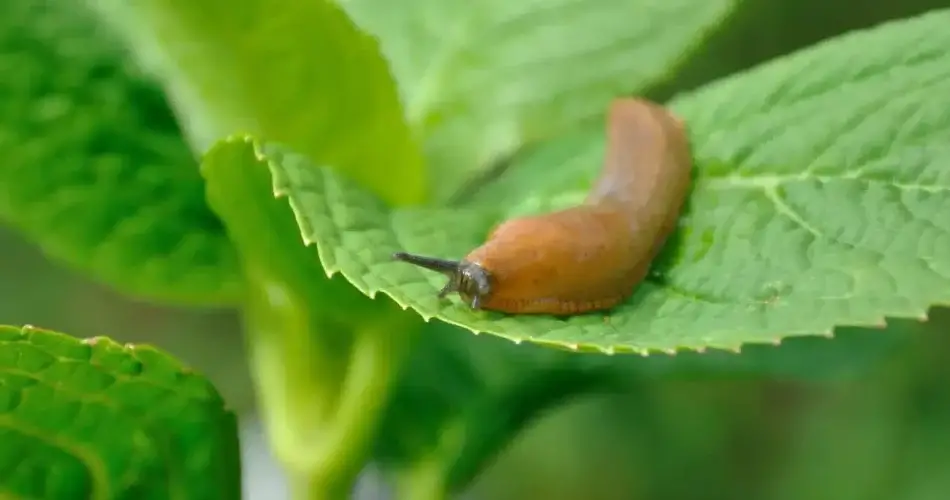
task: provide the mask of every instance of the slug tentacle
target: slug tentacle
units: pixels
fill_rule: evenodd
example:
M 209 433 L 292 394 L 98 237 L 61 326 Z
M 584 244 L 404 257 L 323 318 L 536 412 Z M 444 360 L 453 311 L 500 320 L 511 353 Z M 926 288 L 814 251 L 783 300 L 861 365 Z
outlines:
M 444 298 L 452 292 L 456 292 L 474 309 L 480 309 L 483 299 L 491 294 L 492 290 L 490 274 L 481 265 L 463 260 L 455 261 L 400 252 L 392 254 L 394 259 L 444 274 L 449 280 L 438 293 L 438 298 Z
M 412 264 L 450 276 L 457 273 L 460 262 L 450 260 L 416 255 L 403 252 L 397 252 L 392 255 L 394 259 Z

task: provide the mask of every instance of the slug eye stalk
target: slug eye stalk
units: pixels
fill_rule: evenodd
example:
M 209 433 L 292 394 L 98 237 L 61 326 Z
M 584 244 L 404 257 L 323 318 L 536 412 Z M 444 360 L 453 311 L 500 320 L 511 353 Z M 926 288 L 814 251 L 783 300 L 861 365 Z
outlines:
M 404 252 L 398 252 L 393 254 L 394 259 L 444 274 L 449 280 L 437 295 L 441 299 L 446 297 L 451 293 L 457 293 L 473 309 L 480 309 L 484 298 L 491 294 L 490 275 L 486 270 L 477 264 L 465 261 L 457 261 L 411 254 Z

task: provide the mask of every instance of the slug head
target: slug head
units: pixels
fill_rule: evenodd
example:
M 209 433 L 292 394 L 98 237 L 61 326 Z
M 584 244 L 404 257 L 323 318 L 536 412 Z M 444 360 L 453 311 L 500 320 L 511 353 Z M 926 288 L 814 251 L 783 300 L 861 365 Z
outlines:
M 483 301 L 491 294 L 491 281 L 489 272 L 480 265 L 463 260 L 455 261 L 416 255 L 402 252 L 398 252 L 392 255 L 395 260 L 409 263 L 427 269 L 441 273 L 448 277 L 449 281 L 438 293 L 438 298 L 445 298 L 449 293 L 457 292 L 464 302 L 474 309 L 480 309 Z

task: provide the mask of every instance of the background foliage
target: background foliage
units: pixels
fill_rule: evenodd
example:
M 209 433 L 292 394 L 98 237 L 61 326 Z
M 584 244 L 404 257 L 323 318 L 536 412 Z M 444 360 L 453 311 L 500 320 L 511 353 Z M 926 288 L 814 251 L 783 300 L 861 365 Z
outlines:
M 635 358 L 563 358 L 560 353 L 469 334 L 441 324 L 432 327 L 433 340 L 412 353 L 373 453 L 385 471 L 418 464 L 439 468 L 449 483 L 466 484 L 493 453 L 465 448 L 503 443 L 542 406 L 588 389 L 608 362 L 623 374 L 624 385 L 613 393 L 552 415 L 520 440 L 474 485 L 474 494 L 494 498 L 878 498 L 939 498 L 950 486 L 939 472 L 950 465 L 950 434 L 941 423 L 950 415 L 950 397 L 944 387 L 950 316 L 937 310 L 928 324 L 897 320 L 884 331 L 840 329 L 836 339 L 792 339 L 779 348 L 751 347 L 742 357 L 721 353 Z M 292 135 L 300 124 L 281 124 L 281 115 L 301 102 L 269 92 L 241 89 L 208 102 L 224 108 L 238 101 L 271 119 L 250 125 L 234 110 L 207 112 L 221 121 L 190 120 L 183 134 L 149 74 L 129 64 L 113 39 L 84 12 L 64 2 L 22 1 L 0 7 L 1 66 L 3 174 L 0 209 L 6 222 L 56 260 L 134 295 L 183 304 L 234 304 L 240 290 L 239 259 L 224 241 L 225 229 L 203 202 L 203 184 L 186 143 L 207 146 L 238 122 L 295 145 L 308 139 Z M 459 20 L 452 2 L 425 3 L 389 16 L 369 0 L 343 3 L 359 24 L 378 34 L 398 80 L 410 120 L 411 133 L 430 136 L 424 153 L 448 168 L 435 171 L 431 196 L 447 198 L 485 162 L 514 154 L 525 143 L 531 154 L 513 158 L 527 169 L 553 154 L 535 143 L 544 137 L 565 136 L 569 123 L 596 123 L 595 109 L 612 93 L 637 90 L 662 99 L 846 30 L 947 5 L 938 1 L 893 2 L 747 0 L 722 29 L 714 30 L 680 60 L 670 61 L 692 44 L 688 35 L 737 6 L 731 2 L 674 2 L 650 15 L 667 23 L 662 30 L 626 22 L 636 11 L 586 9 L 583 2 L 552 2 L 551 17 L 575 18 L 578 33 L 598 29 L 598 51 L 580 52 L 547 68 L 569 67 L 583 60 L 591 70 L 565 83 L 590 90 L 556 108 L 541 106 L 555 76 L 525 68 L 517 47 L 553 46 L 570 32 L 549 33 L 502 1 Z M 0 322 L 39 324 L 84 336 L 106 334 L 123 340 L 156 342 L 207 372 L 234 406 L 248 411 L 252 404 L 234 319 L 229 313 L 190 313 L 132 303 L 40 258 L 9 233 L 0 262 Z M 897 267 L 897 299 L 922 289 L 920 298 L 935 297 L 937 286 L 905 262 Z M 900 50 L 883 65 L 942 47 L 935 28 L 890 48 Z M 707 113 L 709 127 L 729 126 L 732 131 L 758 128 L 719 109 Z M 254 35 L 223 25 L 204 34 L 251 47 Z M 247 76 L 253 57 L 197 75 L 211 83 L 232 71 Z M 404 201 L 422 192 L 411 176 L 385 199 Z M 142 44 L 148 71 L 161 71 L 168 57 Z M 919 122 L 945 131 L 946 115 L 937 104 Z M 785 110 L 848 127 L 849 117 L 824 117 L 817 108 Z M 808 147 L 770 143 L 754 153 L 766 157 Z M 453 34 L 445 51 L 413 52 L 437 44 L 442 28 Z M 840 203 L 822 207 L 823 214 L 854 210 L 845 195 Z M 445 437 L 445 429 L 460 429 L 470 439 L 461 445 Z M 176 2 L 153 2 L 156 23 Z M 323 161 L 346 161 L 352 152 L 343 146 Z M 890 114 L 881 115 L 881 142 L 888 141 Z M 404 151 L 400 162 L 413 172 L 416 152 Z M 422 22 L 405 17 L 423 10 L 432 14 Z M 191 89 L 171 87 L 170 92 L 181 100 Z M 488 46 L 481 59 L 471 61 L 471 51 Z M 920 77 L 940 81 L 940 67 Z M 374 181 L 356 162 L 349 170 Z M 822 84 L 832 90 L 847 74 Z M 921 300 L 903 309 L 920 314 Z M 573 187 L 583 180 L 555 178 Z M 97 209 L 89 200 L 110 200 Z M 99 9 L 120 8 L 103 0 Z M 788 85 L 815 85 L 793 79 Z M 823 384 L 801 382 L 810 376 Z

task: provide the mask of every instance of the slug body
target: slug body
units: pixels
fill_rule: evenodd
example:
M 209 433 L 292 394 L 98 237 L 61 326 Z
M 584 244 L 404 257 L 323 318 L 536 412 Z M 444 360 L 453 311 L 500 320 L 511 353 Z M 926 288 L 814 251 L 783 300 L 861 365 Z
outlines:
M 625 300 L 645 277 L 651 264 L 675 228 L 689 189 L 692 163 L 686 131 L 681 121 L 661 106 L 641 99 L 617 99 L 610 106 L 607 123 L 607 145 L 604 170 L 582 205 L 548 214 L 511 219 L 496 226 L 483 245 L 473 250 L 461 262 L 397 253 L 394 258 L 447 274 L 449 282 L 440 293 L 440 298 L 456 291 L 471 307 L 509 313 L 565 315 L 610 309 Z

